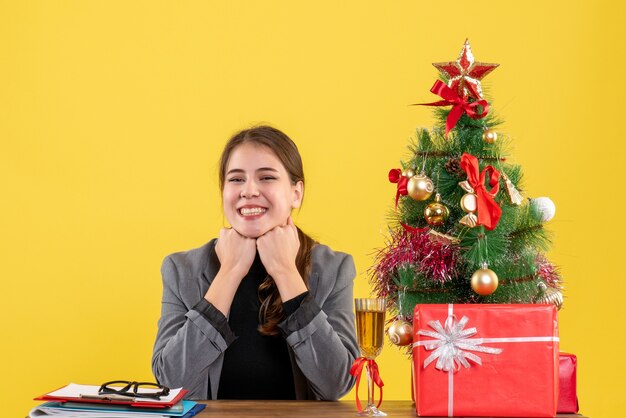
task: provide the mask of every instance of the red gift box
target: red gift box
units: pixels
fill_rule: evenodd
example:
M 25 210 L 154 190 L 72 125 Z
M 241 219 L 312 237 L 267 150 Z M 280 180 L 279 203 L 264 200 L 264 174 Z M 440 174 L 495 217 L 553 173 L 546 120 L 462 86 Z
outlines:
M 576 377 L 577 359 L 575 355 L 566 353 L 560 353 L 559 376 L 559 396 L 557 412 L 560 413 L 569 413 L 571 414 L 578 413 L 579 408 L 576 390 Z
M 482 305 L 478 304 L 444 305 L 416 305 L 414 313 L 414 331 L 413 358 L 415 374 L 415 396 L 417 415 L 422 416 L 448 416 L 555 417 L 557 408 L 559 375 L 558 325 L 556 308 L 552 305 L 506 305 L 502 304 Z

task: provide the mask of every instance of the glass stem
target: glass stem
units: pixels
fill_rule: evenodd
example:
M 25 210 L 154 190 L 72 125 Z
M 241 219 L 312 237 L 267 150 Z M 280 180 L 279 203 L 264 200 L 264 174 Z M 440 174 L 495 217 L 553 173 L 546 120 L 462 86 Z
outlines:
M 369 364 L 365 367 L 367 368 L 368 388 L 368 402 L 367 409 L 371 411 L 374 407 L 374 381 L 371 370 Z

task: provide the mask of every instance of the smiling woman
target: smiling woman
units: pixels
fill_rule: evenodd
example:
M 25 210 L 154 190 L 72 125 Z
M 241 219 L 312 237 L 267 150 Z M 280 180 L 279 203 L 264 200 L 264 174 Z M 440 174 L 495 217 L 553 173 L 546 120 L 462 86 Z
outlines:
M 241 234 L 251 238 L 258 238 L 266 233 L 276 226 L 285 224 L 290 215 L 291 210 L 300 206 L 303 195 L 303 183 L 302 176 L 293 176 L 297 179 L 292 179 L 286 169 L 273 151 L 266 146 L 250 142 L 245 142 L 235 148 L 227 159 L 226 174 L 225 182 L 221 185 L 223 192 L 223 210 L 231 226 Z
M 165 258 L 162 268 L 163 284 L 162 310 L 151 366 L 158 382 L 171 387 L 185 387 L 193 399 L 313 399 L 336 400 L 348 392 L 355 383 L 348 371 L 358 353 L 352 307 L 355 267 L 351 256 L 317 243 L 295 226 L 290 212 L 301 205 L 304 194 L 304 176 L 301 158 L 295 143 L 281 131 L 268 126 L 261 126 L 238 132 L 226 144 L 220 162 L 220 180 L 224 214 L 232 227 L 220 230 L 219 237 L 197 249 L 173 254 Z

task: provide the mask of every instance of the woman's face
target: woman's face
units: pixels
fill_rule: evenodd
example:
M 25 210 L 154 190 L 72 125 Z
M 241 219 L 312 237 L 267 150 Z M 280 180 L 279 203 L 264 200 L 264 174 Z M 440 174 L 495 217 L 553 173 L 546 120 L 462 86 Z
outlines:
M 301 181 L 293 185 L 284 166 L 272 151 L 265 146 L 248 143 L 236 147 L 231 154 L 227 164 L 223 192 L 223 207 L 224 213 L 232 228 L 242 235 L 251 238 L 258 238 L 278 225 L 285 225 L 292 209 L 300 206 L 303 194 L 303 185 Z

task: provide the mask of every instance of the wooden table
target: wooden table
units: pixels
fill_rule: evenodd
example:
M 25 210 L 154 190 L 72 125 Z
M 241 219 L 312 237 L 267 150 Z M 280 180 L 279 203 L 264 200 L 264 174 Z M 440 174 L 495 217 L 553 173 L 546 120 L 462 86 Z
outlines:
M 204 402 L 207 406 L 200 414 L 196 415 L 197 418 L 232 417 L 272 417 L 311 418 L 325 417 L 342 418 L 355 418 L 356 414 L 355 401 L 324 402 L 308 401 L 236 401 L 218 400 Z M 389 417 L 416 418 L 415 406 L 412 401 L 384 401 L 380 409 L 387 413 Z M 587 418 L 577 414 L 559 414 L 557 418 Z

